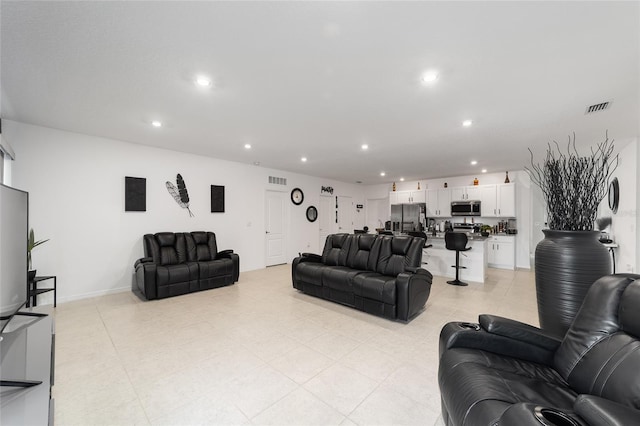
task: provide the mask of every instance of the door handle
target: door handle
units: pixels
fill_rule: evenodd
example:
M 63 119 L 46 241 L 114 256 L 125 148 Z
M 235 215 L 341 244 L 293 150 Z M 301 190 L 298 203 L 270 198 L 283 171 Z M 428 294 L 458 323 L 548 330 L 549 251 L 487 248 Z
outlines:
M 265 231 L 266 235 L 267 234 L 271 233 L 269 231 Z

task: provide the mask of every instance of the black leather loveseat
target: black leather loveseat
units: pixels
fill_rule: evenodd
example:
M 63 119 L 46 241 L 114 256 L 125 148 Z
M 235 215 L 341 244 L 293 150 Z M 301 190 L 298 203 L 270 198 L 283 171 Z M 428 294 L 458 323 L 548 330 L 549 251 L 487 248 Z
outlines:
M 159 299 L 232 284 L 238 280 L 239 274 L 239 257 L 231 250 L 217 251 L 216 235 L 211 232 L 200 232 L 182 233 L 163 232 L 144 235 L 143 241 L 145 258 L 139 259 L 135 264 L 135 279 L 137 287 L 147 299 Z
M 589 291 L 573 323 L 562 341 L 550 336 L 539 329 L 516 321 L 489 315 L 480 315 L 480 324 L 450 323 L 443 328 L 440 338 L 439 382 L 441 391 L 443 419 L 447 425 L 483 426 L 598 425 L 612 425 L 623 426 L 640 425 L 640 279 L 640 275 L 620 274 L 607 276 L 596 281 Z
M 327 237 L 322 256 L 311 254 L 304 254 L 294 259 L 292 266 L 293 287 L 308 294 L 338 302 L 366 312 L 392 319 L 408 320 L 421 311 L 429 296 L 433 276 L 424 269 L 420 269 L 424 239 L 407 236 L 395 236 L 360 234 L 334 234 Z

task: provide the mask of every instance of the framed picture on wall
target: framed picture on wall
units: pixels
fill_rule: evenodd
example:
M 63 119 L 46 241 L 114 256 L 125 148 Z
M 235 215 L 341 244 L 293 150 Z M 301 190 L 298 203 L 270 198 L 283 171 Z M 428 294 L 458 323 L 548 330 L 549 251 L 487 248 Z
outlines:
M 211 185 L 211 213 L 225 213 L 225 187 L 217 185 Z
M 130 177 L 125 177 L 125 211 L 146 211 L 146 178 Z

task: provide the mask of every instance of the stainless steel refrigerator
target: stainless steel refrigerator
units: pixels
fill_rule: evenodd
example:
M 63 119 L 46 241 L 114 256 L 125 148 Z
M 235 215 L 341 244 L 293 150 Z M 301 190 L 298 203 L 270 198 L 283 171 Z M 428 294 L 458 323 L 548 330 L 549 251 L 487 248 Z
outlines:
M 391 231 L 404 233 L 412 231 L 424 231 L 424 216 L 426 207 L 426 203 L 415 203 L 413 204 L 399 204 L 391 206 Z

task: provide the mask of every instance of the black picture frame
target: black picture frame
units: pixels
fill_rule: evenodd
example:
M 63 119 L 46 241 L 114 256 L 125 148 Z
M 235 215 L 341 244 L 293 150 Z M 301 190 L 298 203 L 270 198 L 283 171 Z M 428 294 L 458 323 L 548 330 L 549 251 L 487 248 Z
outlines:
M 318 212 L 316 207 L 314 206 L 309 206 L 306 211 L 306 217 L 309 222 L 314 222 L 317 220 L 318 216 Z
M 613 213 L 617 213 L 619 204 L 619 182 L 617 178 L 615 178 L 609 183 L 608 196 L 608 204 Z
M 211 185 L 211 213 L 225 213 L 225 187 L 218 185 Z
M 125 211 L 130 212 L 146 212 L 146 178 L 132 177 L 125 177 Z

